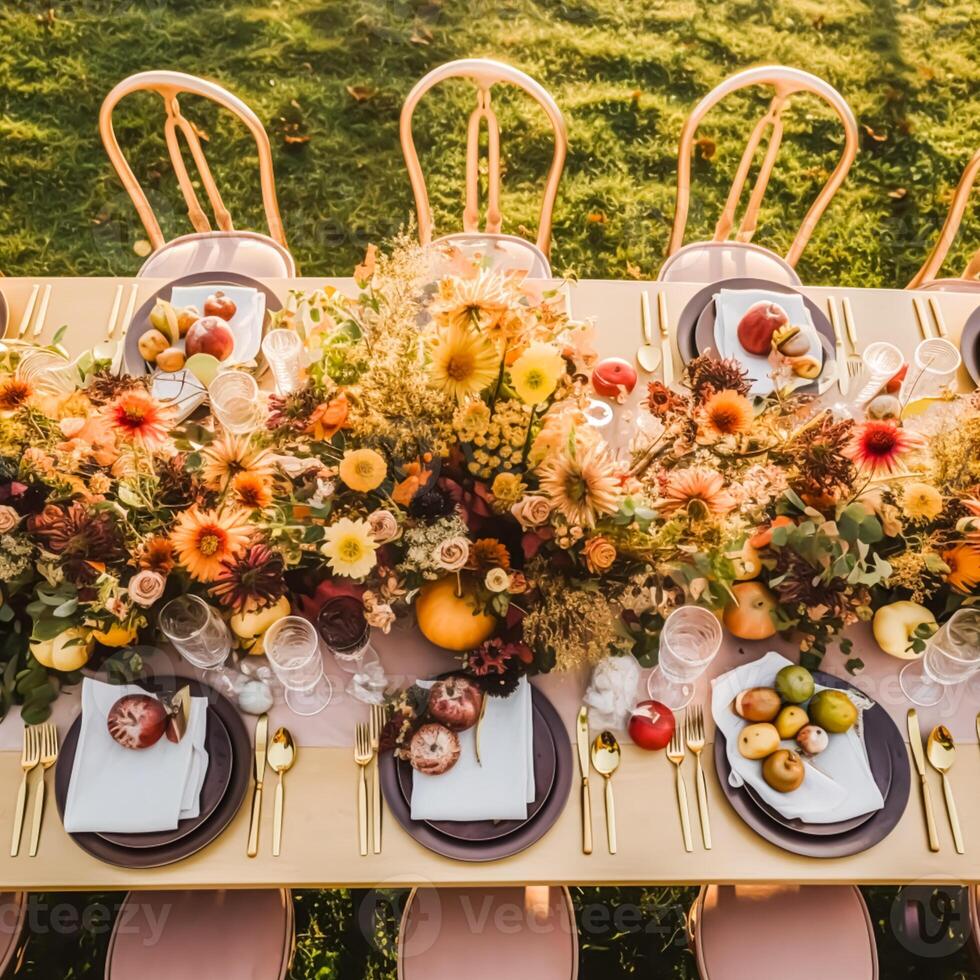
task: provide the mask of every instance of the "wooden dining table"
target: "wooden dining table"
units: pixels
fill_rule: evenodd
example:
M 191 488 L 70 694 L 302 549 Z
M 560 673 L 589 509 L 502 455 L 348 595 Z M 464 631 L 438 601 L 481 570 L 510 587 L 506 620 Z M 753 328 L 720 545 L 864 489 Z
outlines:
M 704 754 L 714 848 L 702 848 L 694 803 L 693 756 L 684 765 L 694 829 L 694 851 L 687 853 L 682 845 L 674 786 L 674 770 L 662 753 L 648 753 L 624 741 L 622 765 L 614 778 L 619 846 L 615 856 L 606 851 L 600 781 L 593 776 L 592 813 L 597 843 L 591 856 L 583 854 L 577 768 L 567 805 L 554 827 L 539 842 L 516 856 L 488 863 L 465 863 L 438 856 L 419 845 L 385 811 L 383 853 L 360 857 L 356 833 L 357 771 L 352 758 L 352 720 L 366 720 L 366 707 L 342 695 L 302 731 L 297 764 L 287 777 L 284 838 L 281 857 L 271 857 L 272 793 L 266 793 L 261 847 L 256 859 L 245 856 L 250 807 L 243 806 L 223 835 L 196 855 L 164 868 L 135 871 L 109 866 L 84 853 L 64 832 L 49 789 L 39 853 L 11 858 L 0 845 L 0 890 L 81 890 L 290 886 L 295 888 L 442 885 L 777 883 L 980 883 L 980 748 L 973 723 L 980 706 L 980 682 L 962 685 L 940 706 L 920 711 L 924 734 L 940 719 L 951 727 L 960 749 L 951 775 L 966 843 L 964 855 L 954 853 L 937 772 L 928 773 L 942 846 L 938 853 L 929 852 L 915 771 L 906 811 L 890 835 L 871 849 L 848 857 L 823 859 L 793 855 L 763 840 L 734 813 L 717 783 L 711 743 Z M 163 281 L 108 278 L 0 279 L 0 292 L 8 304 L 7 337 L 15 334 L 34 285 L 52 285 L 41 342 L 49 341 L 60 326 L 67 325 L 62 344 L 75 353 L 102 341 L 119 284 L 128 303 L 130 282 L 138 286 L 137 303 L 142 303 L 164 285 Z M 671 324 L 702 284 L 584 280 L 567 286 L 572 316 L 595 319 L 595 343 L 600 355 L 633 358 L 641 340 L 640 293 L 663 291 Z M 815 286 L 801 290 L 824 309 L 828 298 L 850 298 L 861 348 L 876 339 L 895 343 L 909 356 L 921 337 L 910 291 Z M 867 665 L 852 681 L 890 711 L 904 737 L 907 704 L 896 682 L 901 663 L 878 651 L 865 625 L 854 627 L 855 651 Z M 20 776 L 20 721 L 15 708 L 0 725 L 0 841 L 7 841 Z M 559 709 L 572 735 L 574 718 L 588 678 L 578 673 L 536 679 Z M 434 649 L 407 663 L 401 654 L 406 635 L 396 631 L 376 643 L 390 677 L 433 669 L 440 655 Z M 799 650 L 782 639 L 742 644 L 729 638 L 709 673 L 714 674 L 775 648 L 795 660 Z M 980 298 L 970 293 L 933 293 L 954 343 Z M 310 289 L 329 284 L 347 291 L 354 287 L 350 279 L 305 278 L 267 283 L 283 299 L 290 289 Z M 60 698 L 55 713 L 62 735 L 79 708 L 70 691 Z M 834 649 L 825 660 L 825 670 L 845 677 L 844 656 Z M 627 429 L 632 417 L 630 405 L 618 408 L 618 424 Z M 708 677 L 701 680 L 697 698 L 707 705 Z M 964 390 L 973 386 L 964 371 L 958 381 Z M 674 346 L 675 374 L 683 366 Z

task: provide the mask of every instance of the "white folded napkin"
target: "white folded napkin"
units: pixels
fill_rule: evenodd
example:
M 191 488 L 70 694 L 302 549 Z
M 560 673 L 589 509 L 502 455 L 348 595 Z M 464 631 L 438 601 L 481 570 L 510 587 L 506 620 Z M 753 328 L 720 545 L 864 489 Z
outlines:
M 725 735 L 728 760 L 731 768 L 730 784 L 737 787 L 747 783 L 762 800 L 785 817 L 818 824 L 838 822 L 881 809 L 884 801 L 871 773 L 860 722 L 843 735 L 830 735 L 829 747 L 811 760 L 802 755 L 806 772 L 803 784 L 795 791 L 783 794 L 774 790 L 762 778 L 762 761 L 744 759 L 737 747 L 738 733 L 749 723 L 734 713 L 732 703 L 739 692 L 748 688 L 773 686 L 777 672 L 792 662 L 773 651 L 712 680 L 712 714 L 717 727 Z M 787 740 L 781 746 L 799 751 L 795 741 Z
M 760 289 L 734 290 L 721 289 L 714 297 L 716 314 L 714 332 L 716 347 L 721 356 L 738 359 L 747 370 L 749 378 L 753 382 L 750 394 L 766 395 L 775 390 L 770 375 L 773 367 L 767 356 L 754 355 L 744 350 L 737 338 L 738 325 L 747 310 L 756 303 L 764 301 L 776 303 L 786 311 L 790 323 L 799 327 L 810 344 L 808 354 L 823 363 L 824 351 L 819 337 L 802 296 L 795 293 L 783 294 Z M 794 387 L 810 384 L 810 380 L 800 378 L 794 383 Z
M 531 689 L 526 678 L 521 678 L 518 688 L 508 698 L 489 697 L 481 728 L 481 764 L 477 762 L 475 750 L 475 727 L 459 734 L 461 752 L 457 764 L 447 772 L 437 776 L 413 772 L 411 815 L 413 820 L 467 821 L 527 819 L 527 805 L 535 800 L 535 791 Z
M 65 808 L 64 826 L 67 832 L 141 833 L 176 829 L 179 819 L 198 817 L 200 796 L 209 760 L 205 749 L 207 698 L 192 697 L 187 732 L 177 745 L 164 736 L 153 746 L 139 750 L 127 749 L 117 743 L 107 731 L 108 712 L 117 700 L 125 695 L 148 693 L 134 685 L 111 685 L 85 677 L 82 687 L 82 718 Z

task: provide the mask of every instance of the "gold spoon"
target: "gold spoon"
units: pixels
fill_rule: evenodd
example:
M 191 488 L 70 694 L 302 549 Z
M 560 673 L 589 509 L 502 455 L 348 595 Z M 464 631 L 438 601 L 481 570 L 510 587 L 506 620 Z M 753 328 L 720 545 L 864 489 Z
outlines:
M 283 776 L 295 763 L 297 750 L 290 733 L 285 727 L 279 727 L 272 738 L 267 751 L 267 757 L 270 767 L 279 775 L 275 795 L 273 834 L 273 856 L 279 856 L 281 848 L 284 797 Z
M 945 800 L 956 852 L 960 854 L 964 854 L 964 846 L 951 784 L 948 779 L 947 774 L 952 767 L 955 760 L 955 744 L 950 732 L 945 726 L 939 725 L 932 729 L 927 741 L 927 757 L 932 767 L 941 774 Z
M 605 790 L 605 807 L 607 827 L 607 837 L 609 853 L 615 855 L 617 848 L 615 810 L 611 778 L 619 766 L 621 758 L 620 747 L 614 735 L 608 731 L 603 731 L 594 740 L 591 750 L 591 759 L 593 767 L 604 778 Z
M 648 373 L 654 373 L 661 363 L 662 355 L 661 348 L 653 344 L 652 325 L 648 294 L 645 289 L 641 294 L 641 324 L 643 343 L 637 348 L 636 359 L 641 369 Z

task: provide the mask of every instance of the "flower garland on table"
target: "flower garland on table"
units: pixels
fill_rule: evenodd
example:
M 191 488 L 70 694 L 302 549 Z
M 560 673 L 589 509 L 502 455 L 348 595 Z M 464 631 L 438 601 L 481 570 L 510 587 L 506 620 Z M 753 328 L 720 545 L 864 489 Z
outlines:
M 116 670 L 140 668 L 132 644 L 151 633 L 160 604 L 191 589 L 223 611 L 243 650 L 261 653 L 263 630 L 293 608 L 313 615 L 326 596 L 342 591 L 361 596 L 369 625 L 387 631 L 396 617 L 413 609 L 422 632 L 459 654 L 460 665 L 489 694 L 508 694 L 523 674 L 593 665 L 611 655 L 634 655 L 644 664 L 654 663 L 662 621 L 679 604 L 696 602 L 718 611 L 735 635 L 762 638 L 778 630 L 795 637 L 811 667 L 846 627 L 896 597 L 924 603 L 938 614 L 978 598 L 980 572 L 980 403 L 976 395 L 945 403 L 916 420 L 839 418 L 796 393 L 753 398 L 739 364 L 704 356 L 689 363 L 678 391 L 650 383 L 629 449 L 615 450 L 589 418 L 592 328 L 568 319 L 562 290 L 533 291 L 528 282 L 476 267 L 434 274 L 437 253 L 401 239 L 387 255 L 372 250 L 357 271 L 357 297 L 329 290 L 292 294 L 276 325 L 301 332 L 311 361 L 301 388 L 269 399 L 266 426 L 240 437 L 193 422 L 175 425 L 172 410 L 152 397 L 145 379 L 115 376 L 90 357 L 74 390 L 52 395 L 20 376 L 17 347 L 0 352 L 0 571 L 3 584 L 0 711 L 19 700 L 29 721 L 42 718 L 62 681 L 72 681 L 97 649 Z

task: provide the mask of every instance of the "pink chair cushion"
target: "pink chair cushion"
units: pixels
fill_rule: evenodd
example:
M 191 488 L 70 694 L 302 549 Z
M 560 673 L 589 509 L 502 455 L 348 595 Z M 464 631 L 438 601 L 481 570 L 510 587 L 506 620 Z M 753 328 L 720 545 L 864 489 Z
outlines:
M 398 980 L 560 980 L 573 980 L 577 975 L 577 934 L 570 897 L 564 888 L 513 888 L 483 889 L 425 888 L 414 891 L 403 914 L 398 951 Z
M 549 279 L 553 276 L 548 258 L 534 244 L 516 236 L 490 233 L 464 232 L 445 236 L 432 243 L 451 252 L 456 251 L 464 257 L 478 264 L 486 263 L 488 267 L 498 271 L 518 271 L 533 279 Z
M 277 980 L 285 977 L 292 945 L 293 919 L 292 899 L 289 890 L 259 890 L 130 892 L 116 919 L 106 965 L 106 980 L 173 980 L 186 977 L 195 980 Z
M 17 952 L 26 922 L 27 900 L 27 892 L 1 892 L 0 897 L 0 976 L 5 976 Z
M 861 893 L 853 886 L 706 886 L 698 899 L 695 927 L 695 948 L 702 980 L 758 980 L 771 976 L 790 976 L 795 980 L 825 980 L 829 977 L 850 980 L 874 980 L 877 976 L 877 955 L 871 923 Z
M 148 258 L 139 271 L 138 276 L 172 280 L 189 274 L 206 271 L 230 271 L 258 279 L 296 277 L 295 263 L 287 249 L 270 237 L 256 233 L 235 231 L 194 233 L 177 238 L 167 243 Z
M 726 242 L 692 243 L 681 248 L 665 261 L 658 274 L 658 281 L 708 283 L 736 277 L 764 279 L 794 286 L 801 286 L 801 280 L 793 268 L 784 259 L 767 249 L 752 243 Z
M 976 293 L 980 292 L 980 280 L 974 279 L 952 278 L 945 278 L 943 279 L 930 280 L 923 283 L 917 288 L 923 290 L 961 292 Z

